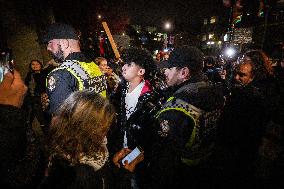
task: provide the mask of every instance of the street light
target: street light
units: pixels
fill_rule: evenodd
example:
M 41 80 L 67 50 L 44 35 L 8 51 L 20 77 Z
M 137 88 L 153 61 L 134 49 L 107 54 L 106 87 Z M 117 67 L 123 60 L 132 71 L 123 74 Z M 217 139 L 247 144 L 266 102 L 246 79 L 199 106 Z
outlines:
M 98 17 L 98 19 L 101 19 L 102 16 L 99 14 Z
M 225 50 L 225 55 L 229 58 L 235 57 L 233 56 L 236 54 L 236 50 L 234 48 L 230 47 L 226 49 Z
M 164 26 L 166 30 L 172 29 L 171 28 L 171 23 L 170 22 L 166 22 Z

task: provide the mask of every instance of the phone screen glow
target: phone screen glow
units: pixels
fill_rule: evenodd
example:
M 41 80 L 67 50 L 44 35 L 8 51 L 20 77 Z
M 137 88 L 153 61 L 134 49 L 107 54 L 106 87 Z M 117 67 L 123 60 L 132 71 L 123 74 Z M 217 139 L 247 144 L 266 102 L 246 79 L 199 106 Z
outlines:
M 138 157 L 141 152 L 137 147 L 125 157 L 122 159 L 122 164 L 125 165 L 124 161 L 125 162 L 127 159 L 128 163 L 129 163 L 133 161 L 134 159 Z

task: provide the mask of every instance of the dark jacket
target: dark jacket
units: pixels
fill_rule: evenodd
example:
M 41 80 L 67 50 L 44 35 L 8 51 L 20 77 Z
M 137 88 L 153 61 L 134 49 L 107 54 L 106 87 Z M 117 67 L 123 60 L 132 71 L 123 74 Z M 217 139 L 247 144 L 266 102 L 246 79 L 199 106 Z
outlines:
M 25 115 L 24 110 L 12 106 L 4 105 L 0 105 L 0 129 L 1 133 L 0 142 L 0 163 L 1 161 L 0 171 L 1 175 L 0 180 L 1 184 L 2 184 L 8 188 L 32 188 L 37 185 L 43 173 L 41 158 L 43 157 L 40 150 L 39 140 L 37 138 L 31 126 L 25 123 Z
M 44 115 L 43 112 L 41 100 L 41 94 L 45 93 L 46 89 L 43 74 L 41 73 L 28 72 L 28 73 L 25 79 L 25 84 L 28 88 L 28 91 L 26 96 L 25 97 L 23 105 L 23 109 L 25 110 L 26 116 L 26 121 L 30 123 L 27 124 L 32 124 L 33 121 L 35 117 L 36 117 L 40 124 L 41 125 L 45 125 Z
M 18 175 L 16 171 L 20 164 L 20 160 L 24 159 L 26 149 L 27 147 L 26 130 L 24 122 L 23 114 L 22 110 L 12 106 L 4 105 L 0 105 L 0 146 L 0 173 L 1 177 L 0 178 L 0 182 L 2 186 L 6 186 L 7 188 L 11 188 L 17 184 L 15 177 Z
M 77 79 L 69 72 L 68 71 L 63 69 L 64 70 L 56 70 L 58 71 L 51 73 L 52 74 L 48 77 L 52 76 L 54 79 L 54 84 L 50 84 L 57 90 L 52 91 L 47 88 L 47 92 L 49 97 L 50 102 L 49 106 L 49 111 L 51 114 L 55 112 L 63 101 L 73 92 L 77 90 L 78 90 L 79 86 Z M 69 60 L 88 61 L 82 53 L 72 53 L 64 60 Z
M 28 72 L 28 73 L 25 79 L 25 84 L 28 88 L 28 92 L 27 95 L 32 96 L 39 96 L 39 98 L 41 94 L 45 92 L 45 86 L 44 77 L 42 73 L 38 73 Z
M 232 95 L 228 98 L 225 106 L 223 115 L 220 122 L 220 133 L 218 139 L 218 148 L 216 161 L 219 162 L 221 173 L 220 181 L 223 183 L 233 184 L 237 187 L 251 186 L 255 187 L 259 184 L 261 187 L 260 180 L 256 180 L 257 178 L 258 170 L 260 170 L 262 165 L 258 164 L 261 157 L 260 152 L 260 147 L 262 146 L 263 140 L 267 132 L 270 132 L 275 129 L 273 125 L 278 122 L 277 120 L 278 115 L 277 110 L 279 106 L 280 97 L 277 93 L 276 84 L 271 78 L 260 81 L 254 81 L 246 86 L 232 89 Z M 268 150 L 271 154 L 277 155 L 273 150 L 273 146 L 271 145 L 265 148 L 264 152 Z M 278 132 L 277 135 L 282 136 Z M 262 173 L 265 170 L 261 170 Z
M 133 150 L 134 148 L 139 146 L 143 149 L 145 157 L 143 162 L 138 164 L 135 171 L 135 175 L 139 175 L 137 178 L 137 182 L 144 184 L 143 178 L 145 167 L 150 157 L 150 152 L 153 139 L 153 133 L 152 122 L 154 117 L 155 107 L 158 106 L 157 102 L 157 98 L 153 94 L 150 85 L 146 81 L 146 86 L 147 90 L 142 90 L 142 92 L 138 99 L 135 111 L 131 115 L 128 120 L 126 119 L 125 98 L 127 92 L 127 88 L 126 83 L 122 83 L 122 85 L 120 89 L 116 95 L 112 100 L 112 102 L 116 103 L 116 106 L 118 114 L 118 118 L 116 124 L 112 126 L 110 130 L 108 142 L 111 156 L 122 149 L 124 140 L 124 134 L 126 130 L 127 136 L 128 148 Z M 115 170 L 115 175 L 123 175 L 125 171 Z M 117 183 L 121 183 L 123 186 L 127 186 L 127 183 L 122 183 L 120 179 L 118 179 Z M 128 179 L 129 187 L 131 181 Z
M 193 176 L 195 174 L 194 167 L 189 167 L 181 160 L 188 155 L 191 155 L 192 149 L 187 147 L 192 135 L 192 133 L 197 131 L 194 124 L 192 117 L 187 115 L 188 114 L 177 109 L 182 108 L 181 106 L 174 109 L 162 107 L 161 113 L 158 114 L 157 119 L 157 138 L 153 146 L 151 162 L 148 175 L 150 176 L 150 186 L 147 188 L 187 188 L 195 185 L 191 182 L 196 182 L 196 178 L 201 179 Z M 172 104 L 179 100 L 183 101 L 190 106 L 192 105 L 200 110 L 204 113 L 214 111 L 219 111 L 217 117 L 219 116 L 224 102 L 222 87 L 209 87 L 210 85 L 206 76 L 200 74 L 174 88 L 174 91 L 167 103 L 172 100 Z M 212 134 L 207 133 L 209 137 L 214 138 L 215 133 L 213 126 Z M 202 137 L 206 135 L 200 135 L 201 131 L 198 136 Z M 199 130 L 205 129 L 200 126 Z M 191 112 L 188 112 L 191 116 Z
M 109 141 L 110 143 L 110 151 L 116 152 L 120 150 L 123 146 L 124 135 L 124 131 L 128 132 L 127 133 L 127 140 L 129 149 L 133 149 L 139 145 L 143 150 L 149 149 L 149 145 L 151 145 L 151 135 L 152 131 L 150 126 L 151 120 L 151 116 L 153 119 L 153 113 L 156 103 L 156 99 L 154 97 L 150 86 L 148 82 L 145 86 L 149 88 L 145 90 L 140 94 L 135 110 L 127 120 L 126 115 L 125 102 L 125 98 L 127 91 L 127 87 L 125 83 L 123 84 L 121 88 L 113 99 L 111 99 L 114 105 L 116 101 L 116 107 L 118 114 L 118 118 L 116 124 L 111 131 L 111 137 Z
M 44 178 L 42 182 L 39 186 L 38 189 L 82 189 L 80 188 L 89 189 L 96 188 L 100 189 L 104 189 L 109 188 L 106 181 L 104 173 L 104 170 L 101 170 L 95 171 L 93 167 L 89 166 L 90 165 L 82 164 L 70 165 L 66 160 L 60 159 L 55 159 L 52 163 L 52 165 L 49 169 L 49 171 L 48 176 Z

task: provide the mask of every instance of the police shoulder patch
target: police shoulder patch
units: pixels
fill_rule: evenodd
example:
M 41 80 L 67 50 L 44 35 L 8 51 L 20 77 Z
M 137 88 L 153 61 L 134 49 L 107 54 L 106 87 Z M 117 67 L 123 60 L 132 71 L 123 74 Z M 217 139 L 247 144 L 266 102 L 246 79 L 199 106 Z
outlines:
M 167 137 L 169 133 L 170 129 L 169 122 L 168 120 L 162 120 L 160 123 L 160 127 L 158 133 L 161 137 Z
M 54 76 L 50 76 L 48 80 L 48 87 L 47 87 L 49 91 L 51 91 L 52 92 L 56 87 L 55 88 L 56 84 L 56 80 Z

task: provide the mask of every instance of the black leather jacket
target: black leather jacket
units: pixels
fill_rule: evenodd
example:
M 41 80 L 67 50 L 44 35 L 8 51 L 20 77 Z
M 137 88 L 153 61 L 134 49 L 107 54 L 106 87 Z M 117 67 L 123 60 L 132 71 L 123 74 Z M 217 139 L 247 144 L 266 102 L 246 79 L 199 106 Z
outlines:
M 126 116 L 125 101 L 125 97 L 127 92 L 127 88 L 126 83 L 122 83 L 122 85 L 118 93 L 111 99 L 114 103 L 117 109 L 118 115 L 116 124 L 110 129 L 111 135 L 109 142 L 110 146 L 110 151 L 114 153 L 120 150 L 123 146 L 124 134 L 126 130 L 127 138 L 128 148 L 133 149 L 138 146 L 142 147 L 144 150 L 148 149 L 151 144 L 152 138 L 152 134 L 153 132 L 151 127 L 155 112 L 158 98 L 155 97 L 151 90 L 149 90 L 139 96 L 137 104 L 135 110 L 127 120 Z

